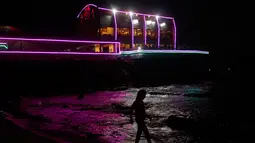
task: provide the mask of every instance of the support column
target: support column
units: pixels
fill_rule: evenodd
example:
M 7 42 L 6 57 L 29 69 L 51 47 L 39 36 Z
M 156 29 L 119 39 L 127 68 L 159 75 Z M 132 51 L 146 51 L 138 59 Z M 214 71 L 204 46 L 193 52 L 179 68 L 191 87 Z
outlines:
M 157 28 L 157 47 L 160 48 L 160 27 L 159 20 L 159 16 L 156 16 Z
M 132 15 L 134 14 L 131 12 L 128 14 L 130 15 L 131 25 L 131 47 L 133 50 L 134 46 L 133 48 L 134 42 L 134 33 L 133 20 Z
M 116 10 L 113 11 L 114 19 L 114 27 L 115 25 L 114 29 L 114 33 L 115 41 L 117 41 L 117 25 L 116 14 Z M 117 45 L 117 44 L 114 44 L 115 52 L 116 53 L 118 52 L 117 48 L 118 50 Z
M 146 27 L 147 29 L 146 22 L 146 16 L 145 15 L 143 16 L 144 22 L 143 32 L 144 38 L 144 48 L 147 44 L 147 32 Z
M 173 38 L 174 36 L 174 50 L 176 50 L 176 38 L 177 40 L 176 33 L 177 33 L 176 28 L 177 30 L 175 20 L 173 19 L 174 30 L 173 34 L 174 32 Z

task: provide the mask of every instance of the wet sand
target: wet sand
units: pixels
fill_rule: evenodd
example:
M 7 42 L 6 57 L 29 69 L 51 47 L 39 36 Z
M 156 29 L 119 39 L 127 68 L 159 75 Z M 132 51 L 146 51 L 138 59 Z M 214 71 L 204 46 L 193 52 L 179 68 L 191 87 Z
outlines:
M 5 143 L 22 142 L 27 143 L 31 142 L 44 143 L 56 143 L 56 141 L 52 140 L 53 139 L 47 137 L 33 132 L 27 128 L 24 127 L 24 122 L 20 123 L 14 121 L 17 121 L 17 118 L 11 118 L 10 116 L 8 117 L 2 117 L 1 120 L 0 132 L 1 136 L 0 137 L 1 143 Z
M 46 97 L 45 98 L 31 97 L 22 99 L 21 106 L 27 117 L 24 116 L 25 120 L 20 120 L 25 126 L 38 132 L 64 142 L 75 142 L 79 143 L 86 142 L 95 142 L 116 143 L 121 142 L 125 143 L 134 142 L 136 133 L 136 125 L 129 123 L 129 108 L 135 98 L 135 95 L 138 89 L 136 88 L 129 88 L 128 90 L 118 91 L 105 91 L 85 94 L 83 99 L 77 99 L 78 95 L 70 95 Z M 158 143 L 167 142 L 177 143 L 199 141 L 193 135 L 183 130 L 173 129 L 167 125 L 167 120 L 170 115 L 192 119 L 196 119 L 203 118 L 209 114 L 210 114 L 208 101 L 210 103 L 208 97 L 199 97 L 200 94 L 201 96 L 211 88 L 206 85 L 170 85 L 172 86 L 151 87 L 146 89 L 148 90 L 148 94 L 145 100 L 146 111 L 152 118 L 152 120 L 147 120 L 147 125 L 152 137 L 153 141 Z M 143 136 L 141 143 L 142 142 L 146 142 Z M 193 97 L 195 93 L 198 97 Z

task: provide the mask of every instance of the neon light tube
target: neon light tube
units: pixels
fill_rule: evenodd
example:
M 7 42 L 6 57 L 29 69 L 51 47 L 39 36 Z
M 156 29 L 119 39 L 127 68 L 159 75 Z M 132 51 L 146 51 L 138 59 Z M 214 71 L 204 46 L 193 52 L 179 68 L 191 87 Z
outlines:
M 133 50 L 129 51 L 121 51 L 122 56 L 123 55 L 132 54 L 138 54 L 139 53 L 138 50 Z
M 125 51 L 121 51 L 121 54 L 132 54 L 147 53 L 178 53 L 182 54 L 180 53 L 187 54 L 209 54 L 209 53 L 208 51 L 192 50 L 145 50 L 141 49 L 143 50 L 139 50 Z
M 116 12 L 118 12 L 114 9 L 115 10 L 111 10 L 113 14 L 114 18 L 114 27 L 115 27 L 114 31 L 115 35 L 114 33 L 115 39 L 117 42 L 117 25 Z M 97 9 L 104 10 L 106 10 L 104 8 L 100 8 L 100 7 Z M 115 43 L 115 51 L 117 52 L 117 48 L 116 47 L 117 47 Z M 105 11 L 110 11 L 108 10 L 107 10 Z
M 151 14 L 137 13 L 133 12 L 133 14 L 143 16 L 156 16 L 152 14 Z M 114 10 L 106 8 L 100 7 L 97 8 L 99 9 L 108 11 L 112 11 Z M 173 19 L 173 17 L 161 16 L 158 17 L 160 18 L 169 19 Z M 124 13 L 125 14 L 130 12 L 119 10 L 116 12 Z
M 75 52 L 51 52 L 29 51 L 0 51 L 0 54 L 40 54 L 57 55 L 120 55 L 120 53 L 93 53 Z M 121 51 L 121 54 L 131 54 L 148 53 L 178 53 L 201 54 L 209 54 L 209 52 L 208 51 L 190 50 L 133 50 L 131 51 Z
M 41 54 L 56 55 L 120 55 L 120 53 L 93 53 L 77 52 L 49 52 L 33 51 L 0 51 L 0 54 Z
M 209 54 L 209 52 L 207 51 L 191 50 L 144 50 L 141 52 L 148 53 L 187 53 L 202 54 Z
M 99 7 L 97 8 L 101 10 L 109 11 L 113 12 L 113 10 L 111 9 Z M 118 11 L 119 11 L 119 10 L 118 9 Z M 117 11 L 116 10 L 116 12 L 117 12 Z
M 144 34 L 143 32 L 144 36 L 144 44 L 147 45 L 147 34 L 146 27 L 147 29 L 146 24 L 146 18 L 147 17 L 143 16 L 144 22 L 144 28 L 143 26 L 144 30 Z
M 1 45 L 6 45 L 8 43 L 4 43 L 0 42 Z
M 116 15 L 116 11 L 113 12 L 114 18 L 114 22 L 115 30 L 114 33 L 115 31 L 114 37 L 115 35 L 115 41 L 117 41 L 117 24 Z M 115 43 L 115 50 L 117 53 L 117 45 Z
M 85 6 L 84 7 L 77 16 L 77 18 L 79 18 L 81 13 L 89 6 L 98 7 L 96 5 L 92 4 L 88 4 Z
M 36 38 L 38 39 L 28 38 L 14 38 L 4 37 L 0 37 L 0 40 L 6 40 L 21 41 L 33 41 L 48 42 L 59 42 L 74 43 L 84 43 L 99 44 L 97 43 L 102 44 L 117 44 L 119 49 L 120 52 L 120 42 L 110 41 L 93 41 L 77 40 L 71 40 L 55 39 L 43 39 L 39 38 L 41 39 Z
M 0 48 L 2 48 L 2 47 L 6 49 L 7 49 L 9 48 L 5 45 L 0 44 Z
M 132 17 L 133 13 L 131 11 L 130 13 L 129 16 L 130 14 L 131 26 L 131 42 L 132 46 L 131 44 L 131 49 L 135 47 L 133 47 L 134 45 L 134 31 L 133 18 Z
M 159 18 L 160 17 L 156 16 L 157 28 L 157 43 L 158 49 L 160 46 L 160 29 L 159 22 Z
M 162 16 L 158 16 L 158 18 L 168 19 L 173 20 L 174 28 L 174 36 L 173 34 L 174 40 L 174 48 L 176 51 L 176 38 L 177 40 L 176 33 L 177 33 L 176 29 L 176 25 L 175 21 L 173 17 Z M 156 16 L 152 14 L 138 13 L 133 13 L 133 14 L 142 16 L 146 16 L 150 17 L 151 16 Z M 98 7 L 98 9 L 103 10 L 109 11 L 113 12 L 113 10 L 111 9 L 100 7 Z M 117 12 L 126 14 L 128 13 L 127 11 L 123 11 L 119 10 Z M 82 10 L 77 17 L 78 18 L 80 14 L 85 8 L 86 6 L 87 8 L 87 4 Z M 93 7 L 97 7 L 96 5 L 90 4 L 89 5 L 95 6 Z M 144 42 L 147 44 L 147 43 L 145 40 Z M 145 39 L 147 40 L 146 37 Z
M 111 41 L 94 41 L 78 40 L 68 40 L 64 39 L 66 40 L 60 39 L 50 39 L 34 38 L 36 39 L 30 38 L 14 38 L 4 37 L 0 37 L 0 40 L 7 40 L 22 41 L 35 41 L 50 42 L 60 42 L 75 43 L 84 43 L 99 44 L 97 43 L 106 44 L 110 44 L 114 43 L 115 44 L 119 44 L 119 42 Z
M 175 21 L 173 17 L 159 16 L 157 17 L 159 18 L 172 20 L 174 25 L 174 36 L 173 34 L 174 40 L 173 38 L 174 42 L 174 48 L 176 51 L 176 37 L 177 39 L 176 34 L 176 26 Z M 145 17 L 146 16 L 150 17 L 151 16 L 155 16 L 157 15 L 148 14 L 138 13 L 134 13 L 132 14 L 140 15 Z M 113 10 L 111 9 L 100 7 L 97 8 L 101 10 L 109 11 L 113 12 Z M 126 14 L 129 12 L 125 11 L 118 10 L 116 13 L 118 12 Z M 158 43 L 160 43 L 160 40 L 158 40 Z M 147 41 L 143 41 L 146 43 L 147 45 Z M 160 35 L 159 38 L 157 39 L 160 39 Z M 160 32 L 161 31 L 157 32 L 160 33 Z M 146 38 L 145 38 L 146 40 L 148 39 Z
M 176 32 L 176 28 L 177 30 L 175 20 L 173 18 L 174 31 L 174 50 L 176 50 L 176 37 L 177 39 L 176 35 L 177 31 Z

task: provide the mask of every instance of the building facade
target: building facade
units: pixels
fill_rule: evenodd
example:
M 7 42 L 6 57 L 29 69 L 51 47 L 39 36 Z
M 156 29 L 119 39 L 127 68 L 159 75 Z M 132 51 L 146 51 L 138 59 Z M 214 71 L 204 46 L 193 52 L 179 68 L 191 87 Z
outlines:
M 121 50 L 125 51 L 128 50 L 133 50 L 141 48 L 146 49 L 158 49 L 156 48 L 174 50 L 176 49 L 176 27 L 175 22 L 173 17 L 168 17 L 151 14 L 147 14 L 139 13 L 128 11 L 124 11 L 113 9 L 103 8 L 93 4 L 88 4 L 81 10 L 77 17 L 78 21 L 78 28 L 77 30 L 80 36 L 84 38 L 93 40 L 112 41 L 117 41 L 121 43 Z M 106 45 L 98 45 L 94 48 L 96 52 L 101 52 L 105 49 L 110 52 L 114 52 L 116 45 L 112 44 Z

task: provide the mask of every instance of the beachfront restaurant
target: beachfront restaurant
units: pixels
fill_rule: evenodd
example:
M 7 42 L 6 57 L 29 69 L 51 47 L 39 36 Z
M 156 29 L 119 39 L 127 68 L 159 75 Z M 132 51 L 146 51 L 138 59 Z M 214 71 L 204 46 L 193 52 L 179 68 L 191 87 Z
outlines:
M 92 4 L 87 4 L 83 8 L 77 16 L 78 24 L 78 35 L 86 39 L 98 40 L 105 41 L 116 41 L 120 42 L 120 51 L 126 51 L 140 49 L 157 49 L 176 50 L 176 29 L 175 22 L 173 17 L 169 17 L 152 14 L 148 14 L 132 11 L 128 11 L 120 10 L 112 8 L 105 8 Z M 102 47 L 99 43 L 95 47 L 95 52 L 100 52 L 107 51 L 111 52 L 114 51 L 115 44 L 104 44 Z

